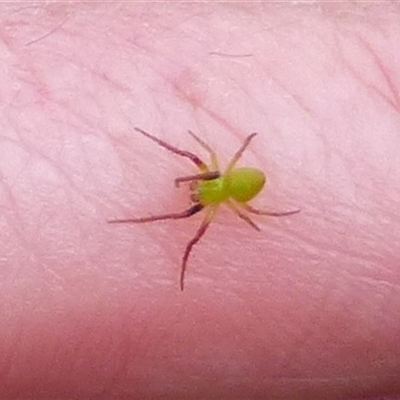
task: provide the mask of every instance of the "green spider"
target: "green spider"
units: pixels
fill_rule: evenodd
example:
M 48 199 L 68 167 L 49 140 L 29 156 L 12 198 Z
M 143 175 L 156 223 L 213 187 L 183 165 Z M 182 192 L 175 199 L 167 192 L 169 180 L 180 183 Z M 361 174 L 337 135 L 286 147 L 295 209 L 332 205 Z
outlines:
M 246 167 L 236 168 L 236 164 L 251 141 L 257 133 L 250 134 L 230 161 L 224 173 L 220 173 L 216 154 L 208 145 L 191 131 L 188 133 L 209 153 L 211 160 L 211 166 L 206 165 L 198 156 L 188 151 L 181 150 L 136 127 L 134 129 L 167 150 L 191 160 L 199 170 L 199 174 L 176 178 L 175 183 L 176 187 L 185 182 L 190 182 L 192 206 L 188 209 L 180 212 L 147 217 L 111 220 L 107 223 L 143 223 L 163 220 L 188 218 L 206 208 L 208 209 L 195 235 L 188 243 L 182 258 L 180 278 L 180 289 L 184 290 L 184 280 L 188 259 L 194 245 L 199 242 L 214 218 L 220 205 L 225 204 L 239 217 L 259 232 L 259 228 L 250 218 L 247 213 L 277 217 L 293 215 L 300 212 L 300 210 L 281 212 L 262 211 L 254 208 L 246 203 L 256 197 L 264 187 L 266 178 L 263 172 L 259 169 Z

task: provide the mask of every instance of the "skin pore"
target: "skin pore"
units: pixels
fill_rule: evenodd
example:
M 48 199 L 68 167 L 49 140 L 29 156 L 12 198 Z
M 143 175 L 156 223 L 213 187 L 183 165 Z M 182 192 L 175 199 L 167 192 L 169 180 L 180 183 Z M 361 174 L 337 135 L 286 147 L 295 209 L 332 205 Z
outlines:
M 0 234 L 0 398 L 49 398 L 234 399 L 338 399 L 400 395 L 400 257 L 397 250 L 400 237 L 400 138 L 399 5 L 387 3 L 348 3 L 329 4 L 251 3 L 204 4 L 118 3 L 27 5 L 3 3 L 1 17 L 2 98 L 0 162 L 1 195 Z M 257 141 L 243 155 L 240 165 L 261 168 L 267 176 L 267 187 L 251 204 L 258 208 L 276 211 L 302 209 L 300 214 L 283 218 L 256 217 L 261 233 L 251 229 L 227 209 L 220 211 L 200 243 L 194 249 L 187 268 L 184 293 L 178 289 L 179 266 L 183 250 L 201 222 L 201 214 L 186 220 L 121 226 L 107 224 L 107 220 L 182 211 L 190 205 L 188 187 L 174 188 L 174 178 L 195 173 L 192 164 L 159 148 L 133 131 L 137 125 L 174 145 L 208 158 L 187 132 L 188 128 L 214 148 L 223 167 L 249 133 L 258 132 Z

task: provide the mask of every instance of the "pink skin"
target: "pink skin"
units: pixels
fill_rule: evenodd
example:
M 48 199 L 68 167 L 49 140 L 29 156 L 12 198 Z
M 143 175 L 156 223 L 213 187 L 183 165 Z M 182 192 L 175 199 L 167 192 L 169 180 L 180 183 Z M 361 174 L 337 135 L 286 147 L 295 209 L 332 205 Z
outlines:
M 400 207 L 400 106 L 399 5 L 315 4 L 311 6 L 282 4 L 106 4 L 58 4 L 36 7 L 11 4 L 2 6 L 0 176 L 1 180 L 0 255 L 0 398 L 103 399 L 117 398 L 210 399 L 250 398 L 324 399 L 400 395 Z M 259 132 L 239 164 L 264 169 L 269 179 L 268 186 L 252 205 L 275 212 L 301 208 L 301 214 L 284 218 L 254 217 L 262 232 L 253 230 L 230 211 L 222 208 L 189 260 L 184 292 L 179 291 L 179 264 L 187 241 L 193 236 L 201 220 L 200 213 L 186 220 L 122 226 L 106 224 L 108 219 L 136 217 L 183 210 L 190 205 L 186 185 L 176 190 L 173 179 L 196 172 L 190 162 L 166 151 L 132 130 L 137 125 L 174 145 L 207 157 L 186 130 L 191 129 L 216 149 L 223 167 L 248 133 Z

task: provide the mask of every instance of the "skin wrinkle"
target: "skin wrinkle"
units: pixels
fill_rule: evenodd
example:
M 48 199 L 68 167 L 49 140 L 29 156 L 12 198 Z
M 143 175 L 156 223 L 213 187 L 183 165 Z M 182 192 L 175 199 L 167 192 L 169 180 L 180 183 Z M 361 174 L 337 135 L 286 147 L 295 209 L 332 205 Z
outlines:
M 320 160 L 319 152 L 332 146 L 325 136 L 332 132 L 339 136 L 350 113 L 342 115 L 339 106 L 343 104 L 327 82 L 325 96 L 332 104 L 325 110 L 318 108 L 322 93 L 315 97 L 300 85 L 310 76 L 310 89 L 319 91 L 318 71 L 302 64 L 302 50 L 310 67 L 318 63 L 297 38 L 296 49 L 279 39 L 280 46 L 293 56 L 290 61 L 257 37 L 231 12 L 225 25 L 236 26 L 226 38 L 221 35 L 222 27 L 208 37 L 211 19 L 217 15 L 209 10 L 191 18 L 192 10 L 184 5 L 172 5 L 170 22 L 163 21 L 163 12 L 155 13 L 166 37 L 141 11 L 141 36 L 152 30 L 150 53 L 155 56 L 163 49 L 165 61 L 161 67 L 149 56 L 137 69 L 138 54 L 122 47 L 116 51 L 102 42 L 112 35 L 124 43 L 138 32 L 136 20 L 100 11 L 102 5 L 95 5 L 93 15 L 78 12 L 59 30 L 30 45 L 25 64 L 32 63 L 39 80 L 21 82 L 18 106 L 26 110 L 9 134 L 25 132 L 19 139 L 45 158 L 54 144 L 69 140 L 64 157 L 51 156 L 50 160 L 65 173 L 57 175 L 66 189 L 62 196 L 54 193 L 42 209 L 20 220 L 37 248 L 25 249 L 35 256 L 21 262 L 22 274 L 26 268 L 24 288 L 14 284 L 13 291 L 24 303 L 23 313 L 16 311 L 6 321 L 0 313 L 6 332 L 11 332 L 17 321 L 27 319 L 25 336 L 14 347 L 14 363 L 0 394 L 35 391 L 55 398 L 58 393 L 86 393 L 104 398 L 139 395 L 143 397 L 188 398 L 207 393 L 208 397 L 231 398 L 233 394 L 256 398 L 304 398 L 398 392 L 396 348 L 389 343 L 378 343 L 392 332 L 383 329 L 365 305 L 393 305 L 383 312 L 388 328 L 397 328 L 398 285 L 389 243 L 373 245 L 374 236 L 397 238 L 391 217 L 385 226 L 373 225 L 377 209 L 384 215 L 397 215 L 393 204 L 381 209 L 388 199 L 364 178 L 365 190 L 359 193 L 360 203 L 349 205 L 350 194 L 333 190 L 339 181 L 315 174 L 315 168 L 334 169 Z M 189 128 L 201 132 L 217 150 L 229 155 L 227 141 L 239 141 L 247 131 L 260 130 L 264 137 L 245 162 L 261 166 L 271 177 L 268 187 L 257 204 L 280 207 L 293 204 L 304 209 L 301 218 L 278 221 L 260 219 L 261 234 L 253 232 L 224 212 L 199 246 L 189 268 L 188 293 L 178 297 L 175 283 L 178 261 L 187 238 L 200 221 L 127 228 L 120 231 L 108 229 L 103 221 L 122 212 L 135 215 L 185 208 L 186 194 L 172 189 L 176 171 L 189 171 L 186 163 L 159 155 L 131 133 L 131 126 L 117 109 L 126 107 L 129 120 L 154 131 L 189 150 L 194 148 L 183 133 Z M 365 312 L 372 322 L 358 321 L 373 345 L 370 356 L 380 357 L 381 365 L 372 365 L 361 349 L 347 353 L 330 342 L 337 337 L 342 346 L 360 346 L 350 321 Z M 224 54 L 257 54 L 256 60 L 234 70 L 202 64 L 216 46 Z M 35 191 L 44 186 L 55 189 L 47 178 L 24 171 L 33 181 L 31 187 L 32 199 L 25 193 L 23 203 L 39 210 L 42 201 Z M 199 39 L 180 41 L 177 60 L 173 43 L 181 34 L 203 32 L 193 59 L 186 45 Z M 279 26 L 283 34 L 297 34 L 295 23 L 288 32 L 285 23 L 272 24 L 273 12 L 257 15 L 263 26 Z M 390 295 L 377 287 L 360 285 L 357 276 L 375 282 L 393 279 L 393 289 Z M 39 222 L 57 214 L 57 223 L 37 234 L 35 218 L 40 214 Z M 58 70 L 52 44 L 63 42 L 63 69 Z M 103 147 L 89 146 L 82 138 L 87 131 L 107 144 Z M 67 59 L 80 71 L 81 79 L 59 79 L 71 71 Z M 171 86 L 179 80 L 181 71 L 188 71 L 187 78 L 176 85 L 185 96 L 177 98 Z M 35 101 L 25 93 L 38 84 L 35 94 L 45 105 L 34 108 Z M 235 81 L 244 85 L 239 94 L 223 91 Z M 64 277 L 60 293 L 54 296 L 53 277 Z M 47 126 L 33 123 L 29 111 L 41 115 Z M 328 30 L 323 35 L 313 23 L 300 27 L 329 38 Z M 314 8 L 292 7 L 297 12 L 307 17 Z M 323 118 L 330 109 L 341 124 Z M 120 158 L 108 154 L 112 142 L 120 153 Z M 64 345 L 65 335 L 75 345 L 69 353 Z M 366 244 L 375 250 L 374 258 L 368 259 Z M 268 376 L 278 364 L 281 377 Z M 55 316 L 54 300 L 65 312 Z M 259 78 L 254 89 L 246 75 Z M 339 308 L 358 300 L 346 313 Z M 360 288 L 372 294 L 360 300 Z M 382 171 L 377 167 L 372 173 L 378 180 Z M 57 357 L 52 356 L 51 345 L 60 350 Z M 356 89 L 348 90 L 350 106 Z M 201 23 L 194 31 L 187 30 L 192 23 Z M 131 65 L 117 68 L 131 56 Z M 137 249 L 138 243 L 148 249 L 148 254 Z M 227 75 L 230 85 L 219 87 Z M 272 59 L 277 65 L 262 70 Z M 350 131 L 360 135 L 356 122 Z M 310 376 L 325 373 L 328 380 Z M 26 35 L 18 37 L 21 43 L 28 43 Z M 52 81 L 51 68 L 60 77 Z M 86 25 L 82 33 L 75 23 Z M 365 368 L 362 376 L 356 361 Z M 210 74 L 218 77 L 209 85 Z M 160 10 L 148 4 L 143 9 Z M 9 240 L 2 231 L 0 241 Z M 59 134 L 52 145 L 47 141 Z M 375 151 L 368 147 L 363 156 Z M 273 86 L 265 84 L 273 76 Z M 282 103 L 281 95 L 291 95 Z M 382 295 L 382 303 L 372 301 Z M 297 73 L 305 67 L 306 76 Z M 156 248 L 166 248 L 161 255 Z M 385 351 L 392 350 L 391 360 Z
M 50 31 L 43 35 L 26 43 L 25 46 L 28 46 L 39 43 L 40 41 L 44 40 L 49 36 L 56 32 L 58 30 L 67 22 L 69 18 L 68 17 L 66 18 L 56 26 L 50 30 Z
M 398 89 L 390 77 L 390 71 L 386 71 L 385 63 L 380 58 L 376 52 L 372 48 L 371 44 L 363 38 L 359 36 L 359 39 L 366 50 L 368 52 L 372 55 L 371 56 L 377 67 L 376 69 L 381 73 L 384 79 L 382 80 L 386 83 L 389 90 L 389 95 L 391 95 L 392 99 L 388 96 L 385 96 L 382 92 L 382 96 L 387 99 L 385 100 L 390 104 L 391 104 L 395 111 L 399 112 L 400 106 L 399 108 L 400 102 Z M 380 93 L 379 88 L 377 88 L 378 93 Z

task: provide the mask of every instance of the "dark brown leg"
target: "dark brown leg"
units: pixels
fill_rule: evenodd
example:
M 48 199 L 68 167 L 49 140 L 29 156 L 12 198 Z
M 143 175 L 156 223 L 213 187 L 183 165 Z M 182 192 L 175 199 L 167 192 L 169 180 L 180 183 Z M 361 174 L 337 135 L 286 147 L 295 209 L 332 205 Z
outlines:
M 234 204 L 230 201 L 229 200 L 226 204 L 235 214 L 247 223 L 252 227 L 258 231 L 262 231 L 261 230 L 247 215 L 242 213 L 236 206 L 235 204 Z
M 173 213 L 147 217 L 137 218 L 124 219 L 110 220 L 106 222 L 110 223 L 141 223 L 152 222 L 161 220 L 176 219 L 180 219 L 189 217 L 201 211 L 204 207 L 200 204 L 196 204 L 188 209 L 182 212 L 177 213 Z
M 230 172 L 235 166 L 235 165 L 242 155 L 245 150 L 248 146 L 251 141 L 257 134 L 258 133 L 252 133 L 246 138 L 243 144 L 239 149 L 234 155 L 228 165 L 226 169 L 226 173 Z
M 181 156 L 188 158 L 203 172 L 208 171 L 208 169 L 206 165 L 199 157 L 192 153 L 184 150 L 181 150 L 152 135 L 137 127 L 133 128 L 138 132 L 142 134 L 150 139 L 159 145 L 172 152 Z
M 206 231 L 210 224 L 214 216 L 218 206 L 214 206 L 209 209 L 202 222 L 194 237 L 190 240 L 186 247 L 182 260 L 180 279 L 180 287 L 183 292 L 184 286 L 184 280 L 186 269 L 188 259 L 192 249 L 195 244 L 199 241 Z
M 175 180 L 175 186 L 179 188 L 180 183 L 185 182 L 195 181 L 202 180 L 212 180 L 216 179 L 220 177 L 220 172 L 218 171 L 210 171 L 204 173 L 188 176 L 177 178 Z
M 217 157 L 213 149 L 206 143 L 191 131 L 190 130 L 188 131 L 197 142 L 210 154 L 211 164 L 211 169 L 215 170 L 219 170 Z
M 247 204 L 241 203 L 239 205 L 247 211 L 254 214 L 261 215 L 265 215 L 275 217 L 280 217 L 292 215 L 299 213 L 302 210 L 299 210 L 301 209 L 284 212 L 274 212 L 259 210 L 254 208 Z

